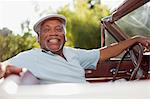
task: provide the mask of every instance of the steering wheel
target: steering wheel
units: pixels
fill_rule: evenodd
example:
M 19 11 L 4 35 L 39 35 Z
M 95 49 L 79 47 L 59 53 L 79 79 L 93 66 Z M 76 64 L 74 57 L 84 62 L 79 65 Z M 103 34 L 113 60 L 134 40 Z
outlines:
M 119 63 L 117 67 L 116 68 L 115 74 L 113 76 L 113 81 L 117 80 L 116 79 L 117 74 L 118 76 L 118 72 L 122 62 L 128 54 L 129 56 L 130 54 L 130 58 L 134 66 L 134 68 L 131 74 L 129 79 L 127 80 L 131 80 L 140 79 L 143 75 L 143 70 L 140 68 L 143 56 L 144 50 L 143 51 L 143 46 L 139 43 L 140 44 L 136 44 L 127 49 L 126 53 L 124 54 Z

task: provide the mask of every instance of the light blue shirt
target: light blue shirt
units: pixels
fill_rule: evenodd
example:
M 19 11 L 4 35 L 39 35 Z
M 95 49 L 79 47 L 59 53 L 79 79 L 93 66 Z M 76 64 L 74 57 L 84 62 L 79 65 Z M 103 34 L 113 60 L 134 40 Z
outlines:
M 99 50 L 97 49 L 89 50 L 77 49 L 68 47 L 64 47 L 63 50 L 64 55 L 66 59 L 66 60 L 60 56 L 56 54 L 51 53 L 50 51 L 48 52 L 42 51 L 42 49 L 35 48 L 28 51 L 23 52 L 12 58 L 4 62 L 6 64 L 11 64 L 18 67 L 22 67 L 26 68 L 32 72 L 36 77 L 40 79 L 40 82 L 43 84 L 56 83 L 82 83 L 86 82 L 85 77 L 85 73 L 84 69 L 96 69 L 96 66 L 99 59 Z

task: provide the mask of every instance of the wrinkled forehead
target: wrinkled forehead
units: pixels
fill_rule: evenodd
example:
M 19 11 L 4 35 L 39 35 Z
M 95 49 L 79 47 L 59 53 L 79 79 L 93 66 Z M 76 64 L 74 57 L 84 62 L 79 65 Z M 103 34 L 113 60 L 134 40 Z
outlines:
M 62 20 L 58 18 L 50 18 L 45 20 L 41 23 L 41 27 L 48 22 L 50 23 L 51 22 L 55 22 L 59 24 L 59 25 L 63 25 L 64 26 L 65 25 L 63 20 Z M 52 25 L 53 25 L 53 24 L 52 23 Z

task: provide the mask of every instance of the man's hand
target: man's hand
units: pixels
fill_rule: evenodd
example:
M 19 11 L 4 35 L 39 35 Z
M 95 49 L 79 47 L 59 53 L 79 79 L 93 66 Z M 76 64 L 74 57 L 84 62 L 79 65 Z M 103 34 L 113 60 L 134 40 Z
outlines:
M 106 47 L 100 48 L 100 60 L 98 61 L 104 61 L 110 58 L 115 57 L 122 53 L 123 51 L 127 49 L 133 45 L 137 43 L 141 43 L 143 46 L 144 48 L 145 46 L 145 53 L 146 51 L 149 52 L 150 50 L 150 38 L 148 38 L 140 36 L 135 36 L 131 38 L 123 41 L 121 41 L 112 45 L 108 47 Z
M 139 39 L 137 41 L 142 44 L 145 48 L 145 52 L 150 52 L 150 38 L 149 38 L 138 36 L 133 37 Z
M 4 77 L 5 78 L 10 75 L 13 74 L 20 75 L 21 71 L 22 73 L 22 68 L 19 68 L 12 65 L 8 65 L 4 67 L 3 68 L 2 64 L 0 64 L 0 79 Z

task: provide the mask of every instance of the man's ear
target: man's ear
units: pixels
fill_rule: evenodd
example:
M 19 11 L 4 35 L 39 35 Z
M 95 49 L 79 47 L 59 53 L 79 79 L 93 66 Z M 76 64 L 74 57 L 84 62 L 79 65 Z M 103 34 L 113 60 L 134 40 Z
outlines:
M 40 37 L 39 34 L 36 38 L 38 43 L 40 43 Z

